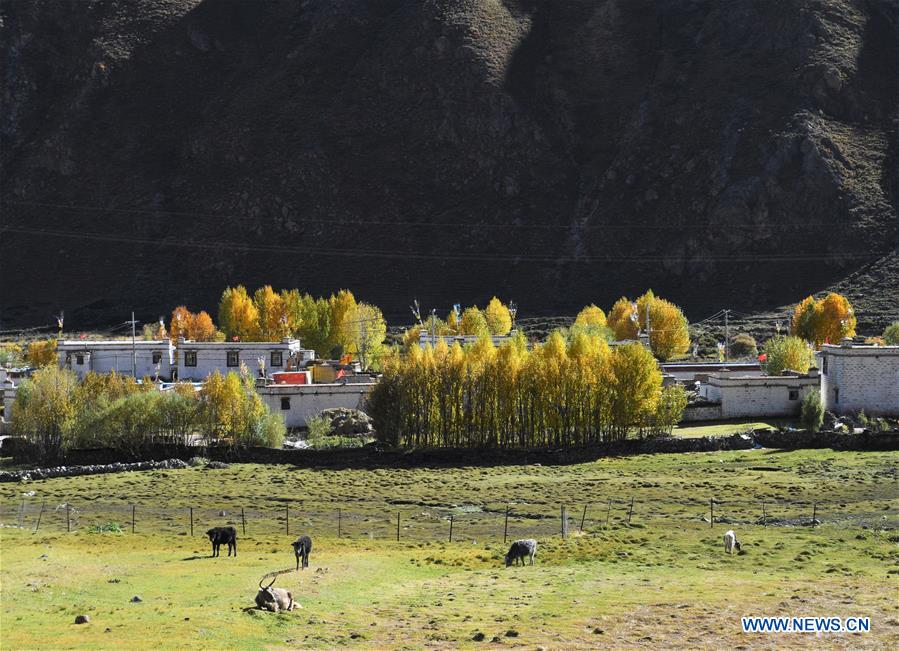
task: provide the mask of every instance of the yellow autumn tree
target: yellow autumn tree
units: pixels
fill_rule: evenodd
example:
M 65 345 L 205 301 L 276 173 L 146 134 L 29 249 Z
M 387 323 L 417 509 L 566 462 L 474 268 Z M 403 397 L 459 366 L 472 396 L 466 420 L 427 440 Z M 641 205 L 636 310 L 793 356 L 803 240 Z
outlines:
M 56 365 L 58 361 L 57 352 L 57 339 L 48 339 L 31 342 L 27 345 L 26 352 L 26 359 L 29 365 L 33 367 L 43 367 L 51 365 Z
M 253 303 L 258 313 L 259 333 L 260 339 L 264 341 L 279 341 L 290 334 L 289 323 L 284 300 L 281 294 L 275 292 L 269 284 L 257 289 L 254 294 Z
M 328 301 L 330 330 L 328 342 L 330 348 L 329 353 L 337 359 L 353 345 L 349 335 L 358 305 L 354 296 L 349 290 L 341 289 L 336 295 L 332 295 Z
M 634 316 L 635 312 L 632 302 L 627 297 L 620 297 L 613 305 L 608 315 L 607 322 L 608 327 L 611 328 L 614 333 L 616 340 L 622 341 L 636 338 L 638 333 L 638 326 Z
M 490 333 L 494 335 L 506 335 L 511 331 L 512 325 L 512 320 L 511 313 L 508 307 L 501 302 L 495 295 L 489 302 L 484 312 L 485 319 Z
M 576 317 L 574 324 L 578 326 L 590 326 L 607 327 L 607 322 L 606 316 L 602 309 L 593 304 L 583 308 Z
M 690 342 L 688 324 L 687 320 L 680 308 L 667 300 L 657 297 L 650 290 L 637 300 L 639 323 L 644 330 L 649 329 L 650 346 L 653 353 L 662 361 L 667 361 L 683 355 L 689 350 Z M 647 313 L 649 322 L 647 327 Z
M 824 299 L 816 300 L 810 295 L 796 306 L 791 323 L 791 334 L 811 342 L 818 348 L 824 343 L 838 344 L 845 337 L 855 336 L 857 320 L 851 305 L 845 297 L 836 293 L 829 293 Z
M 205 311 L 201 311 L 193 316 L 189 330 L 191 339 L 204 342 L 209 341 L 213 341 L 216 339 L 217 331 L 210 315 Z
M 222 330 L 229 339 L 236 337 L 241 340 L 248 341 L 258 340 L 260 331 L 258 310 L 242 285 L 233 288 L 229 287 L 224 290 L 219 305 L 219 323 Z
M 820 311 L 820 305 L 812 296 L 808 296 L 796 306 L 791 321 L 791 334 L 811 342 L 815 341 L 817 334 Z
M 857 320 L 851 305 L 845 297 L 836 293 L 829 293 L 821 303 L 820 314 L 815 344 L 819 346 L 823 343 L 839 344 L 844 337 L 855 337 Z
M 478 336 L 490 333 L 490 329 L 483 312 L 475 306 L 465 309 L 460 320 L 460 333 L 464 335 L 476 335 Z

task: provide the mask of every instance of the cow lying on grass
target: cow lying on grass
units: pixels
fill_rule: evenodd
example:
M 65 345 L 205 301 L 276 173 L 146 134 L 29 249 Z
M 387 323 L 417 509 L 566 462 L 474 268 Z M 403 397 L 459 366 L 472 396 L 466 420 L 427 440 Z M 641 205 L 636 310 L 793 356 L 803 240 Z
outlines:
M 230 525 L 225 527 L 215 527 L 207 531 L 206 534 L 212 543 L 213 557 L 220 556 L 220 546 L 224 544 L 228 545 L 228 556 L 231 556 L 232 547 L 236 558 L 237 551 L 236 538 L 236 529 Z
M 272 612 L 289 611 L 302 607 L 294 601 L 291 592 L 286 589 L 272 587 L 277 578 L 276 575 L 267 586 L 263 587 L 261 580 L 259 583 L 259 589 L 255 601 L 258 608 Z

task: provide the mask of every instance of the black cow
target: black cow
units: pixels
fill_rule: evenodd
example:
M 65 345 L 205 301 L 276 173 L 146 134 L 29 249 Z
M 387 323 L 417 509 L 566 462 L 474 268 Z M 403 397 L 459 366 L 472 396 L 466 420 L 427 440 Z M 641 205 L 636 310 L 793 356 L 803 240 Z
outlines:
M 302 567 L 304 568 L 308 567 L 308 560 L 312 547 L 312 542 L 310 536 L 303 535 L 292 543 L 295 553 L 297 565 L 296 569 L 299 570 L 301 560 L 302 558 Z
M 212 556 L 215 557 L 220 555 L 220 546 L 224 544 L 228 545 L 228 556 L 231 556 L 232 547 L 236 558 L 237 553 L 236 534 L 236 529 L 230 525 L 225 527 L 215 527 L 207 531 L 206 534 L 209 538 L 212 544 L 213 553 Z

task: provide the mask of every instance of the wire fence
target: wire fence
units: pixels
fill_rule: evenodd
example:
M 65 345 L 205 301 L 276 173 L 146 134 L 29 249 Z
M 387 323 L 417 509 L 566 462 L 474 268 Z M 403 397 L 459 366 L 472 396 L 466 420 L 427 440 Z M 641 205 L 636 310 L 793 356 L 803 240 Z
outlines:
M 24 498 L 18 502 L 0 503 L 0 525 L 36 531 L 67 532 L 117 530 L 134 534 L 160 533 L 203 536 L 210 527 L 232 525 L 240 535 L 256 537 L 277 534 L 376 540 L 421 541 L 506 541 L 524 537 L 568 536 L 578 532 L 593 532 L 626 526 L 704 526 L 733 525 L 814 527 L 822 524 L 899 530 L 899 499 L 847 503 L 828 501 L 764 501 L 700 499 L 675 504 L 632 497 L 575 504 L 530 504 L 434 505 L 399 503 L 333 504 L 315 503 L 311 509 L 301 502 L 273 500 L 263 505 L 202 505 L 178 507 L 75 499 L 59 503 Z

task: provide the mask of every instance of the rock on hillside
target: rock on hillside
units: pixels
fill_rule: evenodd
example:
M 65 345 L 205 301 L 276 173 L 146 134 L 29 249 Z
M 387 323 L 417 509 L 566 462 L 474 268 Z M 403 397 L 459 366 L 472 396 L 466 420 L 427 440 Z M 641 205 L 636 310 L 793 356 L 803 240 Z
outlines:
M 321 0 L 254 2 L 229 0 L 3 0 L 0 4 L 4 56 L 2 139 L 3 234 L 0 244 L 4 281 L 0 301 L 2 323 L 39 323 L 61 307 L 78 323 L 119 321 L 126 307 L 149 319 L 179 303 L 212 308 L 224 283 L 273 284 L 324 293 L 345 285 L 401 320 L 411 296 L 442 310 L 455 301 L 483 303 L 493 292 L 518 299 L 524 313 L 570 313 L 587 302 L 603 303 L 650 286 L 684 304 L 693 318 L 720 307 L 771 308 L 828 286 L 896 248 L 899 183 L 899 4 L 892 0 L 783 0 L 776 2 L 697 0 Z

